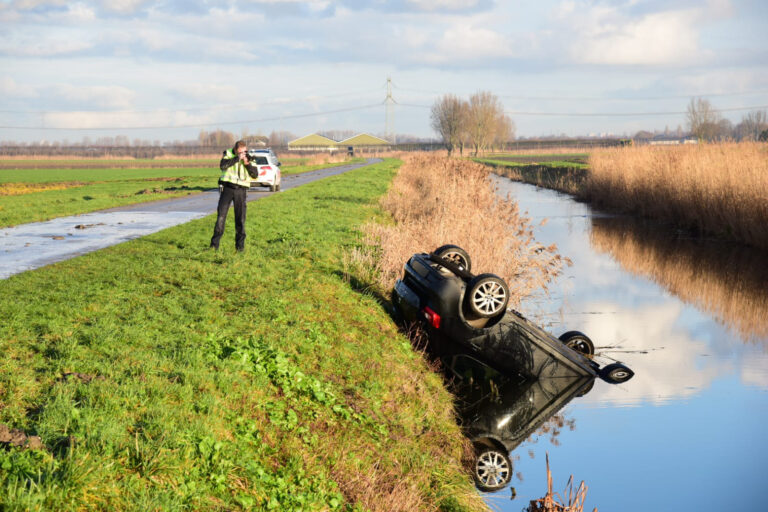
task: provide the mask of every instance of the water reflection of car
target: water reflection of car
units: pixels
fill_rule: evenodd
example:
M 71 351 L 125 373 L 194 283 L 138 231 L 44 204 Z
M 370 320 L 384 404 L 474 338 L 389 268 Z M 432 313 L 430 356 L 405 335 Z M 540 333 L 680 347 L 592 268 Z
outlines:
M 405 265 L 403 278 L 397 281 L 392 294 L 392 300 L 396 316 L 404 322 L 419 322 L 426 331 L 430 340 L 435 343 L 443 341 L 456 342 L 467 348 L 478 358 L 505 372 L 513 372 L 530 379 L 563 377 L 570 378 L 599 376 L 610 383 L 619 383 L 630 379 L 634 372 L 620 363 L 612 363 L 602 368 L 594 359 L 594 343 L 585 335 L 577 331 L 569 331 L 557 339 L 512 309 L 508 313 L 509 288 L 503 279 L 493 274 L 471 274 L 471 260 L 467 252 L 455 245 L 444 245 L 432 252 L 414 254 Z
M 281 172 L 280 168 L 281 164 L 273 150 L 268 148 L 264 149 L 252 149 L 248 150 L 248 156 L 250 161 L 257 169 L 255 177 L 251 176 L 250 188 L 261 187 L 266 187 L 272 192 L 280 190 L 281 184 Z
M 586 377 L 539 379 L 512 378 L 465 354 L 456 354 L 443 357 L 443 365 L 452 383 L 452 389 L 457 398 L 457 407 L 463 431 L 472 443 L 475 450 L 475 459 L 473 465 L 473 476 L 477 487 L 483 491 L 498 491 L 510 483 L 513 471 L 510 453 L 574 398 L 586 394 L 594 383 L 594 378 Z

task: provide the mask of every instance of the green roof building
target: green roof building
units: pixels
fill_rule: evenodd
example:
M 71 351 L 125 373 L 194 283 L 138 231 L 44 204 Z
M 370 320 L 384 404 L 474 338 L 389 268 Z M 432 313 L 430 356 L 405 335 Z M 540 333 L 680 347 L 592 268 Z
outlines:
M 289 150 L 323 151 L 349 150 L 349 148 L 362 149 L 387 149 L 391 144 L 384 139 L 367 134 L 362 133 L 341 141 L 337 141 L 317 134 L 310 134 L 287 143 Z

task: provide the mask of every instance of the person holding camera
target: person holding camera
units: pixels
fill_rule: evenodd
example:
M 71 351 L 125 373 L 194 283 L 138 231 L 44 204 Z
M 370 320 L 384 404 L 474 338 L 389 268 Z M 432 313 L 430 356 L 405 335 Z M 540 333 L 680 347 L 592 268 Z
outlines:
M 217 211 L 217 218 L 212 239 L 209 246 L 217 250 L 224 231 L 227 214 L 231 203 L 234 203 L 236 235 L 235 242 L 236 250 L 240 252 L 244 251 L 246 210 L 246 199 L 247 191 L 250 185 L 250 176 L 257 172 L 256 168 L 252 166 L 248 158 L 246 141 L 239 140 L 235 143 L 234 147 L 223 152 L 223 156 L 220 162 L 220 167 L 222 174 L 218 181 L 220 194 Z

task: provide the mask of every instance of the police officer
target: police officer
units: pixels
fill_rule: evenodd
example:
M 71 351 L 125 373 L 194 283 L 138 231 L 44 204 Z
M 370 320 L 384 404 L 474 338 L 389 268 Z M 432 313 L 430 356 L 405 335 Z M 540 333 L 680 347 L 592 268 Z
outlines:
M 217 218 L 210 246 L 217 250 L 224 231 L 226 219 L 231 202 L 234 202 L 236 235 L 235 242 L 237 251 L 243 252 L 246 235 L 245 231 L 246 209 L 246 197 L 250 182 L 250 175 L 257 172 L 248 159 L 246 143 L 241 140 L 236 142 L 233 148 L 224 151 L 220 164 L 222 174 L 219 180 L 219 188 L 220 194 L 217 211 Z

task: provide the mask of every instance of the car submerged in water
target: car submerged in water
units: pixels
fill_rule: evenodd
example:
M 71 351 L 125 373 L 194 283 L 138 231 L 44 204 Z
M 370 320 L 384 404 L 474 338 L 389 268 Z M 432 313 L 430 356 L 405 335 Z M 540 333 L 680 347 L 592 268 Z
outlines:
M 431 253 L 416 253 L 406 262 L 402 279 L 397 281 L 392 293 L 395 318 L 405 324 L 418 323 L 427 333 L 429 351 L 440 359 L 456 391 L 463 430 L 476 448 L 473 475 L 477 489 L 488 492 L 497 491 L 509 484 L 512 474 L 511 452 L 572 399 L 588 393 L 597 377 L 611 384 L 623 383 L 632 378 L 635 373 L 623 364 L 615 362 L 602 367 L 594 360 L 595 346 L 591 339 L 579 331 L 569 331 L 556 338 L 513 310 L 508 310 L 509 288 L 502 278 L 493 274 L 472 275 L 470 256 L 456 245 L 443 245 Z
M 403 278 L 396 282 L 392 295 L 392 301 L 396 317 L 404 322 L 417 322 L 423 326 L 431 342 L 440 344 L 441 340 L 459 343 L 481 360 L 504 372 L 514 372 L 527 379 L 566 377 L 597 377 L 614 384 L 627 381 L 635 374 L 622 363 L 614 363 L 601 367 L 594 359 L 594 343 L 584 334 L 577 331 L 569 331 L 556 338 L 528 320 L 517 311 L 507 309 L 510 289 L 502 278 L 493 274 L 471 274 L 471 257 L 457 245 L 443 245 L 433 252 L 414 254 L 405 265 Z
M 256 175 L 251 177 L 250 188 L 267 188 L 272 192 L 279 191 L 281 187 L 281 164 L 273 150 L 266 148 L 264 149 L 252 149 L 248 150 L 248 157 L 252 165 L 257 168 Z

